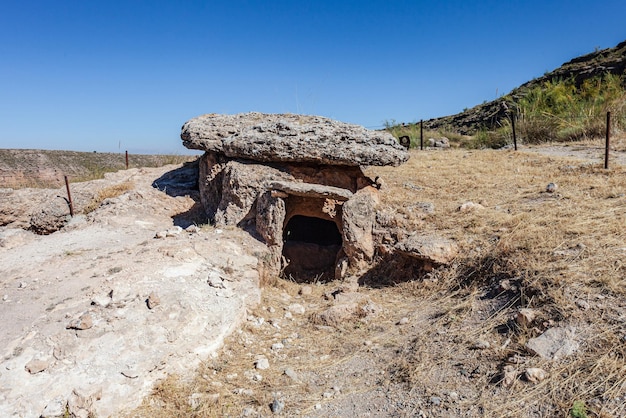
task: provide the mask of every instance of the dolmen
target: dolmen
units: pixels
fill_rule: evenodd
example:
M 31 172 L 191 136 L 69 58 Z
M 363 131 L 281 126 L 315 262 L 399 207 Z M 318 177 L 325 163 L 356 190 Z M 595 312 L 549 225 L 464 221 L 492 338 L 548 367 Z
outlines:
M 299 280 L 342 278 L 363 270 L 373 261 L 375 246 L 372 233 L 375 222 L 379 183 L 364 175 L 362 166 L 397 166 L 409 160 L 408 152 L 387 132 L 369 130 L 363 127 L 316 116 L 288 114 L 266 114 L 253 112 L 233 115 L 207 114 L 188 120 L 182 127 L 181 137 L 186 148 L 205 151 L 199 162 L 199 186 L 201 201 L 207 216 L 217 227 L 236 226 L 246 229 L 265 242 L 270 251 L 264 264 L 268 274 L 279 274 Z

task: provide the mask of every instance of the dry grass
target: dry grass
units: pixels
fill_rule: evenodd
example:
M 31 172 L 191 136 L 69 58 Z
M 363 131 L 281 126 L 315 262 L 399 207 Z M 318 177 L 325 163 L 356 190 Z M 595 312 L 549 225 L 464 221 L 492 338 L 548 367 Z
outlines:
M 85 207 L 83 211 L 84 214 L 88 214 L 92 212 L 98 208 L 106 198 L 113 198 L 117 197 L 130 190 L 134 189 L 134 184 L 130 181 L 126 181 L 121 183 L 106 187 L 98 191 L 89 203 Z
M 331 304 L 322 296 L 337 287 L 339 283 L 315 284 L 311 295 L 298 296 L 300 285 L 283 280 L 274 280 L 253 315 L 269 320 L 261 327 L 248 322 L 227 341 L 217 357 L 204 363 L 195 375 L 165 380 L 132 416 L 240 416 L 247 410 L 265 416 L 272 414 L 268 406 L 274 398 L 285 399 L 285 415 L 357 416 L 369 413 L 378 416 L 457 416 L 520 417 L 569 416 L 572 406 L 585 404 L 588 417 L 626 417 L 626 169 L 620 165 L 604 171 L 601 160 L 595 163 L 543 156 L 532 152 L 450 150 L 412 153 L 411 161 L 399 168 L 368 168 L 368 175 L 384 177 L 381 210 L 395 214 L 395 224 L 455 239 L 461 248 L 458 258 L 449 266 L 408 277 L 383 266 L 372 272 L 357 293 L 378 308 L 374 314 L 355 317 L 333 328 L 313 324 L 316 314 Z M 581 348 L 572 356 L 556 361 L 543 360 L 526 352 L 525 343 L 548 328 L 560 325 L 575 326 Z M 512 365 L 521 372 L 529 367 L 542 367 L 550 376 L 536 385 L 519 377 L 510 388 L 502 384 L 504 365 Z M 513 318 L 521 307 L 530 307 L 538 311 L 538 318 L 530 327 L 519 326 Z M 285 307 L 296 302 L 306 307 L 307 314 L 285 320 Z M 257 372 L 252 365 L 256 355 L 267 355 L 272 368 Z M 459 212 L 460 204 L 470 201 L 482 204 L 483 209 Z M 283 374 L 290 367 L 300 376 L 296 382 Z M 192 409 L 188 398 L 193 394 L 204 401 Z M 423 212 L 423 202 L 435 204 L 433 213 Z M 550 181 L 559 185 L 556 193 L 545 192 Z M 489 349 L 475 349 L 477 341 L 489 342 Z M 284 344 L 283 350 L 270 349 L 277 341 Z M 408 317 L 408 325 L 396 325 L 401 317 Z M 432 397 L 440 398 L 441 405 L 434 405 Z M 262 375 L 262 381 L 254 381 L 254 374 Z

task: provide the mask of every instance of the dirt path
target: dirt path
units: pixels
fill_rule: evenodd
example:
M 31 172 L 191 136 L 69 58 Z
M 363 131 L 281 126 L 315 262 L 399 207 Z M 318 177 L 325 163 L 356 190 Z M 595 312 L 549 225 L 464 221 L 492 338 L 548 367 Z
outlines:
M 583 145 L 569 144 L 564 145 L 537 146 L 521 147 L 520 150 L 527 152 L 532 152 L 553 157 L 561 157 L 574 158 L 592 163 L 596 163 L 603 168 L 605 157 L 605 149 L 602 147 L 595 147 Z M 615 164 L 622 165 L 626 165 L 626 152 L 622 151 L 611 150 L 609 153 L 609 168 Z

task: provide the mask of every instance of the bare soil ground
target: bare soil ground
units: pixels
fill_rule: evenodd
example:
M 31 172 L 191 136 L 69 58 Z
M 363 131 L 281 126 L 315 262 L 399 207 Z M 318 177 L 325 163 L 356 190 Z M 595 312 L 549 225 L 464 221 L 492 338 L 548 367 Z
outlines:
M 211 316 L 224 311 L 219 302 L 251 289 L 254 260 L 263 254 L 258 242 L 239 230 L 220 231 L 204 226 L 199 233 L 184 233 L 159 240 L 153 234 L 176 225 L 187 226 L 197 217 L 197 201 L 175 188 L 177 172 L 174 168 L 120 172 L 97 187 L 129 182 L 134 186 L 115 197 L 104 199 L 90 215 L 65 231 L 42 237 L 2 227 L 2 285 L 7 296 L 2 303 L 3 331 L 8 342 L 3 348 L 5 369 L 0 370 L 0 403 L 10 417 L 9 402 L 18 389 L 53 375 L 56 385 L 46 387 L 53 392 L 72 376 L 71 370 L 112 358 L 105 379 L 95 384 L 134 386 L 147 395 L 140 406 L 123 392 L 101 392 L 75 388 L 85 398 L 100 406 L 100 416 L 165 417 L 259 416 L 536 417 L 569 416 L 626 417 L 626 167 L 616 164 L 604 171 L 602 161 L 543 154 L 535 147 L 518 151 L 413 151 L 409 162 L 398 168 L 370 168 L 367 175 L 385 180 L 380 210 L 405 230 L 437 234 L 456 241 L 461 249 L 453 264 L 425 272 L 400 256 L 380 254 L 380 264 L 366 275 L 342 282 L 296 283 L 286 279 L 266 278 L 260 303 L 249 305 L 241 323 L 216 350 L 226 332 L 202 328 L 217 321 Z M 526 348 L 527 341 L 559 325 L 573 327 L 578 348 L 573 354 L 554 360 L 541 359 Z M 169 346 L 171 338 L 184 340 L 183 348 L 156 368 L 121 370 L 127 363 L 113 361 L 116 347 L 137 365 L 142 353 Z M 132 286 L 126 306 L 108 310 L 89 303 L 125 285 Z M 64 329 L 69 321 L 86 310 L 94 315 L 96 327 L 84 331 Z M 17 405 L 47 405 L 46 390 L 22 394 Z M 206 319 L 172 321 L 175 306 L 210 315 Z M 65 353 L 54 350 L 55 337 L 69 333 L 79 344 Z M 24 364 L 35 357 L 48 361 L 48 369 L 34 375 L 24 371 Z M 99 358 L 97 346 L 118 334 L 127 339 Z M 527 325 L 515 320 L 521 308 L 532 308 L 538 317 Z M 153 289 L 160 293 L 163 305 L 154 312 L 144 302 Z M 229 289 L 218 289 L 206 284 L 211 271 L 217 271 Z M 548 376 L 534 383 L 524 375 L 529 368 L 542 368 Z M 75 347 L 98 356 L 90 363 L 72 357 Z M 221 331 L 237 323 L 236 313 L 220 315 Z M 152 335 L 137 346 L 131 343 L 137 329 Z M 460 205 L 470 201 L 481 205 L 461 212 Z M 151 333 L 161 323 L 164 341 Z M 505 384 L 505 370 L 513 371 L 513 379 Z M 548 183 L 559 185 L 555 192 L 546 192 Z
M 410 230 L 429 231 L 455 240 L 462 248 L 454 264 L 424 274 L 397 257 L 381 258 L 381 264 L 357 281 L 302 284 L 279 278 L 265 285 L 261 304 L 249 314 L 247 322 L 227 340 L 215 357 L 204 362 L 194 375 L 173 376 L 160 384 L 150 398 L 128 415 L 145 417 L 202 416 L 419 417 L 552 417 L 557 416 L 626 417 L 626 171 L 619 153 L 608 171 L 602 168 L 603 160 L 587 153 L 563 156 L 554 148 L 535 147 L 519 151 L 472 151 L 460 150 L 413 152 L 410 162 L 399 168 L 369 168 L 368 175 L 384 178 L 382 211 L 395 211 L 397 222 Z M 573 327 L 579 348 L 574 354 L 555 360 L 546 360 L 529 352 L 525 343 L 549 329 L 561 326 Z M 319 319 L 344 299 L 360 306 L 354 314 L 332 324 Z M 516 320 L 521 308 L 532 308 L 538 317 L 527 325 Z M 527 369 L 542 368 L 548 377 L 534 383 L 526 376 Z M 459 207 L 468 200 L 482 205 L 472 211 L 459 211 Z M 255 368 L 259 357 L 268 358 L 268 369 Z M 558 185 L 557 192 L 546 192 L 549 182 Z M 514 377 L 505 383 L 505 369 Z

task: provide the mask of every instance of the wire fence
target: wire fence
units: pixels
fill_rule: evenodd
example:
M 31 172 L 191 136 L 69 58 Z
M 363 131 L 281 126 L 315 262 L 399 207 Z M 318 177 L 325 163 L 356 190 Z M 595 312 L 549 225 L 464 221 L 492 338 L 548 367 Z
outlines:
M 556 142 L 564 142 L 603 139 L 605 168 L 608 168 L 612 136 L 616 133 L 624 133 L 626 129 L 626 112 L 618 111 L 586 116 L 570 116 L 566 117 L 547 114 L 509 114 L 495 123 L 496 127 L 491 129 L 479 129 L 468 143 L 469 147 L 480 148 L 501 148 L 505 146 L 512 146 L 516 151 L 520 143 L 528 145 Z M 423 120 L 417 123 L 408 125 L 404 124 L 388 128 L 398 139 L 402 146 L 423 150 L 426 146 L 424 132 L 424 124 Z M 429 138 L 428 145 L 432 147 L 433 139 Z

